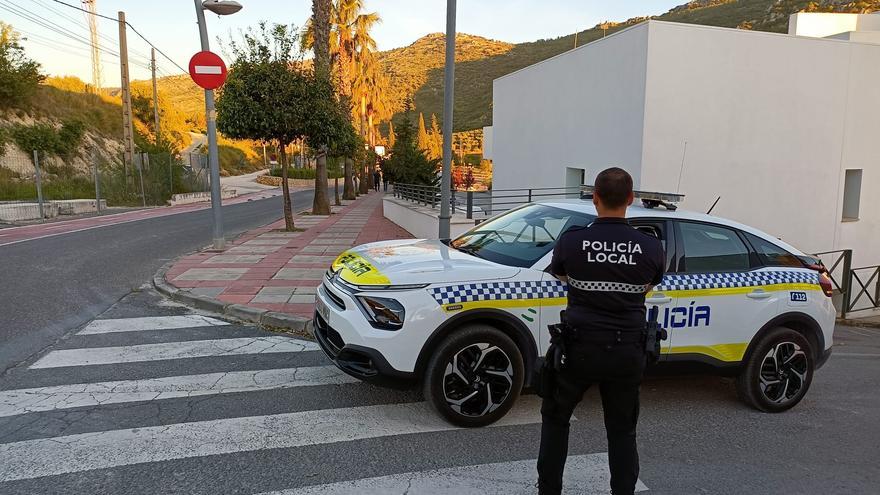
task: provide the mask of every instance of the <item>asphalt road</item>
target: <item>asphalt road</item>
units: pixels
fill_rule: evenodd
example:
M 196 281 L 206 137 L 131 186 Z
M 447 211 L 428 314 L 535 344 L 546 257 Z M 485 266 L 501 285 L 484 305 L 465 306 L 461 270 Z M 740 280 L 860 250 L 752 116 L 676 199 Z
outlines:
M 212 233 L 210 209 L 196 211 L 28 241 L 0 247 L 0 374 L 49 345 L 70 330 L 90 320 L 130 292 L 148 282 L 157 269 L 169 260 L 209 245 Z M 230 238 L 242 232 L 277 220 L 281 215 L 281 197 L 223 206 L 225 234 Z M 295 212 L 311 207 L 313 190 L 293 193 Z
M 534 464 L 540 437 L 539 402 L 531 395 L 523 396 L 502 424 L 480 429 L 452 429 L 427 408 L 418 392 L 382 389 L 352 380 L 334 369 L 314 344 L 240 324 L 205 319 L 146 290 L 130 294 L 87 326 L 0 378 L 0 493 L 255 494 L 281 490 L 284 495 L 361 494 L 534 494 Z M 835 354 L 815 376 L 810 392 L 797 407 L 783 414 L 763 414 L 740 404 L 727 380 L 709 376 L 649 378 L 643 384 L 639 440 L 641 459 L 640 479 L 650 494 L 875 494 L 880 483 L 878 410 L 880 403 L 875 384 L 880 380 L 880 330 L 837 326 Z M 608 494 L 606 447 L 597 392 L 591 389 L 574 414 L 569 455 L 567 494 Z M 196 319 L 182 328 L 170 328 L 168 317 Z M 132 317 L 149 317 L 149 322 L 132 323 Z

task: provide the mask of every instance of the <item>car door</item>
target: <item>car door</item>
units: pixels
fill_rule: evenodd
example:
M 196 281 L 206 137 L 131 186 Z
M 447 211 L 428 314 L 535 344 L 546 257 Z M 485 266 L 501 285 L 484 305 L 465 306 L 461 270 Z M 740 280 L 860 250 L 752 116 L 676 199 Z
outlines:
M 666 267 L 667 273 L 674 272 L 676 263 L 676 246 L 672 222 L 665 219 L 636 218 L 630 220 L 630 224 L 638 230 L 660 240 L 666 256 Z M 654 290 L 646 295 L 645 303 L 650 318 L 652 308 L 657 307 L 658 319 L 663 324 L 663 315 L 677 305 L 678 297 L 666 290 L 663 281 Z M 669 353 L 672 346 L 671 333 L 668 339 L 661 341 L 661 358 L 664 359 Z
M 749 342 L 755 331 L 777 314 L 779 293 L 762 289 L 759 281 L 757 257 L 751 251 L 742 233 L 735 229 L 717 224 L 680 220 L 674 222 L 677 252 L 677 272 L 669 275 L 663 282 L 668 294 L 677 299 L 674 306 L 663 312 L 662 324 L 670 331 L 671 339 L 670 360 L 697 360 L 717 365 L 734 364 L 741 361 Z

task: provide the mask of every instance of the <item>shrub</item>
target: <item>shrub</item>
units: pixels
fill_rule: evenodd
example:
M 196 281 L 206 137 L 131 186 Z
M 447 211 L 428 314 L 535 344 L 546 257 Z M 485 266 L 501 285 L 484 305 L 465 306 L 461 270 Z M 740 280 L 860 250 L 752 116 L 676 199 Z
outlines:
M 20 149 L 24 152 L 29 154 L 36 150 L 46 153 L 53 154 L 66 158 L 70 158 L 80 146 L 85 132 L 85 125 L 79 121 L 73 120 L 64 123 L 59 130 L 50 124 L 40 123 L 29 126 L 16 125 L 11 128 L 11 136 Z
M 301 179 L 314 180 L 316 177 L 316 169 L 305 169 L 289 168 L 289 179 Z M 343 176 L 342 172 L 338 170 L 332 170 L 328 170 L 328 179 L 338 178 L 342 178 Z M 281 168 L 275 168 L 270 171 L 270 176 L 281 177 Z
M 23 47 L 19 43 L 19 34 L 8 24 L 0 22 L 0 107 L 13 107 L 29 101 L 36 91 L 39 85 L 46 77 L 39 72 L 40 64 L 26 57 Z

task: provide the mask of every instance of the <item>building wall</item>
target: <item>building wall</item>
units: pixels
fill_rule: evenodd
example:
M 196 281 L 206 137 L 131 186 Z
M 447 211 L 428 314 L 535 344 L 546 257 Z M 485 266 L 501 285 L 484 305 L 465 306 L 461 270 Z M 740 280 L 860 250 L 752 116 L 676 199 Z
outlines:
M 611 165 L 624 166 L 637 176 L 640 165 L 648 25 L 639 25 L 495 80 L 493 98 L 493 138 L 492 153 L 494 164 L 493 189 L 559 187 L 566 183 L 566 167 L 586 169 L 586 182 L 591 183 L 597 172 Z
M 851 14 L 829 13 L 797 13 L 791 15 L 789 19 L 789 34 L 801 36 L 818 37 L 822 38 L 841 33 L 856 31 L 880 31 L 880 14 Z
M 483 126 L 483 159 L 488 160 L 493 160 L 493 126 Z
M 880 46 L 668 23 L 650 22 L 642 183 L 648 188 L 686 193 L 684 208 L 705 212 L 718 196 L 722 198 L 712 213 L 755 226 L 810 253 L 848 247 L 856 249 L 856 263 L 880 263 L 880 237 L 875 224 L 880 207 L 874 199 L 879 193 L 877 144 L 880 97 L 877 83 L 880 72 Z M 844 168 L 863 168 L 861 221 L 841 224 L 842 187 Z

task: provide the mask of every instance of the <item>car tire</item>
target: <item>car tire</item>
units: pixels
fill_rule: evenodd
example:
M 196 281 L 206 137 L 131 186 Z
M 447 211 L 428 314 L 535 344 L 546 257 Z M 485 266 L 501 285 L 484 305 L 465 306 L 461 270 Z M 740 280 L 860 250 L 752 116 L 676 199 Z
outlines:
M 441 416 L 454 425 L 464 427 L 481 427 L 495 422 L 507 413 L 519 397 L 524 381 L 524 366 L 521 352 L 512 339 L 496 328 L 486 325 L 467 325 L 455 330 L 434 349 L 426 369 L 423 386 L 424 397 Z
M 815 367 L 815 353 L 809 341 L 801 334 L 794 330 L 784 327 L 776 327 L 765 334 L 756 344 L 736 381 L 736 388 L 739 398 L 748 405 L 763 412 L 776 413 L 790 409 L 799 403 L 809 389 Z

